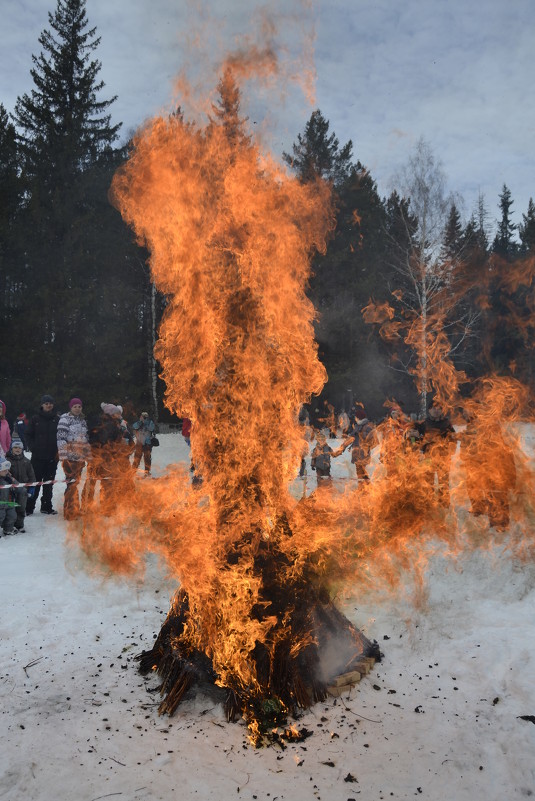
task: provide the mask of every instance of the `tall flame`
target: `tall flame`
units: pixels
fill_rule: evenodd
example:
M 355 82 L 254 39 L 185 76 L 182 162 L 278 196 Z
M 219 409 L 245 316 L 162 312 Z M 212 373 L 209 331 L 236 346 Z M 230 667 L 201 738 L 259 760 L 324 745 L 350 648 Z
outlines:
M 456 458 L 457 434 L 446 446 L 435 444 L 424 453 L 411 440 L 411 423 L 402 415 L 389 417 L 377 431 L 381 458 L 371 483 L 353 485 L 343 493 L 325 489 L 297 502 L 289 489 L 307 444 L 297 416 L 301 405 L 320 392 L 326 379 L 313 336 L 314 310 L 305 293 L 313 251 L 323 249 L 334 222 L 329 186 L 322 182 L 304 185 L 288 175 L 246 132 L 239 114 L 239 92 L 230 66 L 220 82 L 221 104 L 204 126 L 186 122 L 180 113 L 154 119 L 136 136 L 130 158 L 113 180 L 112 199 L 150 253 L 151 278 L 168 300 L 156 352 L 166 385 L 166 404 L 173 413 L 192 419 L 191 458 L 203 484 L 192 490 L 187 470 L 179 465 L 148 487 L 121 484 L 105 526 L 97 514 L 84 517 L 81 544 L 88 554 L 95 553 L 116 572 L 140 569 L 145 551 L 159 553 L 187 596 L 187 612 L 180 636 L 182 648 L 207 654 L 219 685 L 262 695 L 260 647 L 273 651 L 284 640 L 293 656 L 306 649 L 314 635 L 307 621 L 291 622 L 300 601 L 292 596 L 309 584 L 317 593 L 341 580 L 357 585 L 392 586 L 408 568 L 420 579 L 429 555 L 438 549 L 453 552 L 494 541 L 487 529 L 471 540 L 435 483 L 446 458 L 454 506 L 467 509 L 467 493 L 484 516 L 499 511 L 517 481 L 522 481 L 522 501 L 511 504 L 513 553 L 532 550 L 534 481 L 532 468 L 506 424 L 519 419 L 529 405 L 529 395 L 515 379 L 487 379 L 464 405 L 469 427 L 460 436 L 462 459 Z M 465 379 L 447 361 L 444 336 L 437 327 L 428 341 L 427 357 L 438 369 L 434 390 L 446 409 L 460 404 L 459 382 Z M 391 307 L 370 302 L 364 317 L 383 326 L 388 338 L 401 337 Z M 409 333 L 417 344 L 420 330 L 414 326 Z M 269 598 L 265 591 L 267 582 L 275 590 Z
M 247 685 L 256 682 L 250 656 L 257 640 L 264 641 L 275 619 L 252 614 L 260 599 L 261 580 L 254 564 L 261 549 L 274 538 L 282 550 L 291 546 L 279 542 L 289 537 L 285 523 L 295 502 L 288 489 L 303 449 L 303 430 L 296 416 L 301 405 L 320 391 L 326 377 L 318 358 L 313 333 L 314 309 L 305 294 L 311 252 L 323 248 L 332 220 L 329 191 L 324 183 L 304 186 L 289 176 L 243 132 L 241 124 L 231 112 L 235 86 L 228 70 L 221 85 L 225 112 L 203 128 L 183 121 L 180 115 L 153 120 L 135 140 L 133 155 L 113 181 L 113 200 L 149 250 L 153 281 L 168 300 L 157 349 L 166 385 L 166 403 L 171 410 L 192 420 L 192 460 L 203 481 L 197 502 L 189 500 L 177 511 L 176 552 L 171 558 L 182 586 L 187 590 L 191 612 L 188 635 L 192 645 L 209 655 L 223 685 L 230 669 Z

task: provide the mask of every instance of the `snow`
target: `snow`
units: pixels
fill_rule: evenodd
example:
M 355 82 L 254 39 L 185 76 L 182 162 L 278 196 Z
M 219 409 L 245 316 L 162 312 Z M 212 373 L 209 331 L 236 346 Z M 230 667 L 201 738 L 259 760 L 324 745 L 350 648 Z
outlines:
M 26 533 L 0 539 L 0 693 L 1 697 L 0 798 L 12 800 L 92 801 L 105 798 L 151 801 L 173 799 L 323 799 L 333 801 L 423 798 L 427 801 L 521 799 L 535 794 L 535 725 L 520 716 L 535 715 L 535 639 L 532 634 L 535 605 L 535 569 L 498 555 L 473 554 L 455 567 L 437 558 L 430 567 L 426 608 L 417 609 L 398 600 L 376 606 L 371 599 L 347 601 L 342 610 L 381 646 L 385 658 L 351 693 L 313 706 L 297 723 L 314 732 L 306 741 L 256 750 L 248 744 L 245 724 L 226 724 L 222 707 L 210 697 L 198 695 L 183 703 L 173 718 L 158 717 L 157 679 L 144 679 L 137 671 L 134 655 L 148 647 L 159 630 L 174 588 L 156 562 L 150 562 L 143 585 L 95 578 L 86 573 L 65 544 L 67 525 L 61 515 L 62 483 L 53 488 L 58 517 L 35 514 L 27 520 Z M 188 450 L 180 434 L 163 434 L 153 456 L 156 476 L 169 462 L 188 461 Z M 334 462 L 334 472 L 340 481 L 350 473 L 346 454 Z

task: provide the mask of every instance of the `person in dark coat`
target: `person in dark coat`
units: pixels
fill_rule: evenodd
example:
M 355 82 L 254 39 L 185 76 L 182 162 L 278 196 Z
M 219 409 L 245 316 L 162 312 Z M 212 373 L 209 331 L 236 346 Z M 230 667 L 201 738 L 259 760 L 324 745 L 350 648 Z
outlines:
M 92 458 L 90 478 L 86 481 L 82 501 L 83 508 L 93 500 L 96 481 L 100 481 L 100 503 L 103 514 L 110 514 L 113 508 L 114 498 L 115 493 L 121 492 L 133 485 L 133 475 L 129 457 L 133 449 L 133 442 L 125 422 L 122 418 L 122 407 L 111 403 L 101 403 L 102 413 L 99 420 L 89 426 L 89 443 L 91 447 Z
M 366 469 L 370 462 L 371 458 L 371 452 L 377 443 L 377 437 L 374 424 L 368 419 L 362 406 L 358 406 L 355 411 L 355 421 L 349 433 L 351 440 L 352 462 L 355 466 L 358 480 L 369 481 L 370 479 Z
M 25 412 L 21 412 L 17 417 L 14 427 L 13 432 L 13 436 L 17 435 L 21 441 L 23 446 L 23 450 L 29 450 L 27 447 L 25 435 L 29 420 L 26 416 Z
M 9 461 L 11 462 L 10 473 L 17 484 L 25 484 L 32 483 L 36 481 L 34 470 L 30 460 L 24 455 L 22 442 L 16 435 L 12 440 L 9 456 Z M 14 524 L 15 530 L 24 533 L 26 510 L 28 499 L 34 495 L 36 487 L 14 487 L 13 490 L 14 499 L 18 505 L 16 508 L 16 519 Z
M 31 462 L 35 473 L 36 481 L 42 482 L 54 481 L 58 464 L 57 441 L 57 429 L 59 416 L 54 409 L 54 399 L 49 395 L 44 395 L 41 399 L 41 404 L 39 413 L 31 418 L 26 431 L 26 441 L 28 448 L 32 453 Z M 44 484 L 41 499 L 41 513 L 52 515 L 58 514 L 52 507 L 53 484 Z M 28 499 L 26 515 L 33 514 L 41 488 L 37 486 L 34 496 Z

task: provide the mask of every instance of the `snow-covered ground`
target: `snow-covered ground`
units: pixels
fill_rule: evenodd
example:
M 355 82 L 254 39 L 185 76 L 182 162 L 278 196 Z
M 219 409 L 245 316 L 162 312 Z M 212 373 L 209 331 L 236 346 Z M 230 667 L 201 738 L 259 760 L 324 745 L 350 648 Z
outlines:
M 287 746 L 255 749 L 248 745 L 245 724 L 226 724 L 222 708 L 210 698 L 198 695 L 182 704 L 173 719 L 157 717 L 158 696 L 148 691 L 158 683 L 139 676 L 133 656 L 148 646 L 159 629 L 175 587 L 167 582 L 155 561 L 150 563 L 144 585 L 94 579 L 82 571 L 65 545 L 66 524 L 61 515 L 50 517 L 37 513 L 27 520 L 27 533 L 0 539 L 0 694 L 1 698 L 0 799 L 58 801 L 209 799 L 364 801 L 420 798 L 430 801 L 507 801 L 535 796 L 535 567 L 476 553 L 455 568 L 437 559 L 429 571 L 429 600 L 425 613 L 400 604 L 347 603 L 343 611 L 381 646 L 385 659 L 350 694 L 314 706 L 298 723 L 314 733 L 307 740 Z M 156 476 L 169 463 L 188 459 L 187 447 L 179 434 L 160 435 L 161 447 L 153 451 Z M 348 453 L 334 462 L 334 473 L 340 480 L 349 475 Z M 54 505 L 61 511 L 64 484 L 54 487 Z

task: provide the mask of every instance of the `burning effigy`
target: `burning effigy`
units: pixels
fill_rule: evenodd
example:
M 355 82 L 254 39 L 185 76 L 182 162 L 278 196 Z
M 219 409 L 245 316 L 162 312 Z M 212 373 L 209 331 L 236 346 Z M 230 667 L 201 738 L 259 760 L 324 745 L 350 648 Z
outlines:
M 187 121 L 181 112 L 151 120 L 135 137 L 130 157 L 113 179 L 112 200 L 149 254 L 152 279 L 167 301 L 156 350 L 166 388 L 165 403 L 170 411 L 191 421 L 191 453 L 195 482 L 184 464 L 172 467 L 156 482 L 123 485 L 104 521 L 97 512 L 84 516 L 81 547 L 117 573 L 141 572 L 145 553 L 158 553 L 179 587 L 153 648 L 139 656 L 142 672 L 156 671 L 162 679 L 160 712 L 172 714 L 191 686 L 206 683 L 221 688 L 227 719 L 244 716 L 255 744 L 297 710 L 326 697 L 327 688 L 366 672 L 380 654 L 377 644 L 369 641 L 332 602 L 344 583 L 356 587 L 396 586 L 405 571 L 421 580 L 429 555 L 441 549 L 450 553 L 482 544 L 469 541 L 448 512 L 436 486 L 437 466 L 445 456 L 441 451 L 423 453 L 410 440 L 408 422 L 392 417 L 383 426 L 378 439 L 389 448 L 373 481 L 343 493 L 322 489 L 299 499 L 289 491 L 306 445 L 298 410 L 322 389 L 327 377 L 314 340 L 315 311 L 306 293 L 312 254 L 324 249 L 334 222 L 331 189 L 324 181 L 301 183 L 264 152 L 240 115 L 240 91 L 235 70 L 228 63 L 218 86 L 219 99 L 205 125 Z M 489 501 L 488 492 L 480 492 L 482 465 L 488 470 L 489 456 L 479 444 L 497 442 L 496 427 L 488 426 L 488 412 L 506 422 L 528 403 L 523 390 L 499 379 L 485 383 L 471 401 L 465 460 L 452 467 L 452 494 L 457 501 L 468 485 L 481 513 L 498 515 L 507 485 Z M 533 487 L 533 471 L 517 459 L 515 468 L 527 487 Z M 517 538 L 518 553 L 527 541 L 524 528 Z M 526 504 L 512 515 L 529 515 L 534 511 Z M 438 393 L 446 404 L 458 395 Z
M 161 510 L 150 523 L 155 537 L 144 544 L 164 553 L 181 586 L 155 647 L 141 657 L 141 668 L 161 672 L 166 694 L 160 711 L 172 712 L 193 681 L 208 680 L 225 688 L 227 718 L 244 715 L 256 740 L 262 720 L 272 726 L 290 710 L 324 699 L 328 680 L 362 660 L 379 657 L 379 651 L 333 606 L 324 577 L 329 556 L 320 526 L 313 535 L 305 514 L 295 516 L 296 501 L 288 490 L 303 449 L 303 430 L 298 421 L 299 407 L 320 391 L 327 377 L 318 358 L 313 329 L 315 311 L 305 293 L 311 253 L 323 247 L 333 223 L 329 189 L 324 182 L 303 186 L 264 153 L 246 132 L 239 114 L 239 93 L 232 70 L 227 67 L 220 84 L 220 106 L 205 128 L 186 122 L 180 114 L 153 120 L 136 138 L 132 156 L 113 182 L 113 201 L 149 251 L 153 281 L 169 299 L 156 348 L 166 386 L 167 408 L 192 421 L 191 456 L 199 480 L 193 492 L 187 475 L 177 471 L 163 482 L 151 504 Z M 118 562 L 122 548 L 131 557 L 138 548 L 130 536 L 103 547 Z

